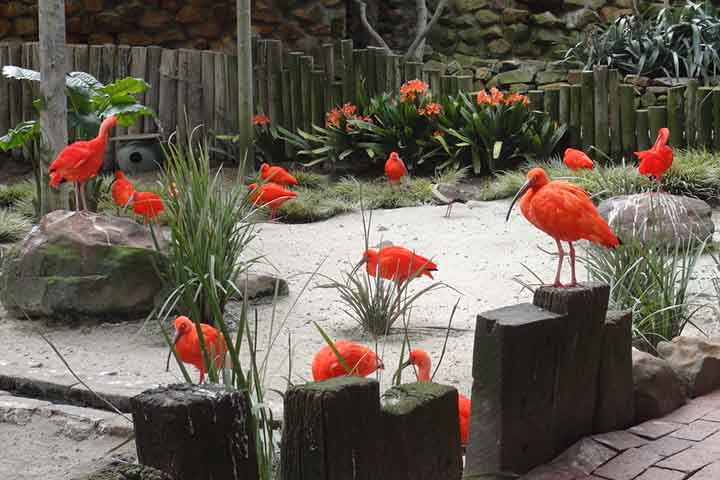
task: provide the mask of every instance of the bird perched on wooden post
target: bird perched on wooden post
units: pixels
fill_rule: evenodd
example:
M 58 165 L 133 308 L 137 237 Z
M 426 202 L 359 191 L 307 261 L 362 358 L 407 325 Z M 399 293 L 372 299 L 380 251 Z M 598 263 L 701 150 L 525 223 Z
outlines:
M 437 264 L 426 258 L 400 246 L 389 245 L 381 247 L 379 250 L 373 249 L 369 249 L 364 252 L 361 260 L 355 267 L 353 272 L 365 264 L 369 275 L 374 276 L 380 275 L 383 278 L 397 282 L 400 284 L 412 277 L 426 276 L 432 279 L 433 277 L 432 273 L 438 270 Z
M 593 169 L 594 167 L 594 163 L 585 152 L 575 149 L 571 148 L 567 148 L 564 153 L 563 160 L 564 164 L 572 170 Z
M 400 371 L 411 365 L 417 367 L 417 381 L 431 381 L 430 373 L 431 367 L 431 359 L 428 353 L 421 349 L 415 349 L 409 352 L 409 359 L 400 366 Z M 465 396 L 458 392 L 458 415 L 460 430 L 460 441 L 462 445 L 466 445 L 469 437 L 469 430 L 471 411 L 471 401 Z
M 389 180 L 391 185 L 395 185 L 399 184 L 401 180 L 407 173 L 407 168 L 402 160 L 396 152 L 392 152 L 389 156 L 384 166 L 384 171 Z
M 379 369 L 384 369 L 384 365 L 375 352 L 362 345 L 346 340 L 339 340 L 333 343 L 338 352 L 343 358 L 350 370 L 352 375 L 364 377 L 371 374 Z M 314 381 L 318 381 L 349 374 L 329 345 L 324 345 L 316 354 L 312 363 L 312 372 Z
M 115 173 L 115 178 L 112 184 L 111 193 L 116 206 L 124 208 L 130 203 L 134 190 L 133 184 L 128 180 L 123 171 L 117 170 Z
M 104 164 L 104 155 L 110 129 L 117 124 L 116 116 L 109 116 L 101 124 L 97 137 L 91 140 L 74 142 L 63 149 L 49 167 L 50 186 L 54 188 L 67 181 L 75 182 L 75 191 L 76 211 L 87 210 L 87 205 L 85 197 L 85 182 L 97 175 Z
M 251 190 L 251 201 L 256 205 L 267 206 L 271 212 L 270 220 L 274 219 L 279 208 L 287 201 L 297 197 L 297 193 L 287 189 L 278 184 L 272 182 L 268 182 L 259 186 L 255 183 L 250 184 L 248 188 Z
M 658 135 L 655 144 L 650 149 L 634 153 L 641 160 L 638 169 L 639 173 L 643 175 L 648 175 L 655 178 L 659 183 L 666 171 L 672 166 L 673 160 L 673 149 L 667 145 L 670 136 L 670 132 L 668 128 L 662 128 L 658 131 Z
M 203 355 L 200 340 L 195 323 L 186 316 L 178 316 L 174 321 L 175 331 L 172 340 L 172 342 L 178 355 L 183 362 L 191 364 L 197 368 L 200 372 L 199 384 L 203 382 L 204 377 L 208 370 Z M 221 368 L 223 364 L 227 348 L 221 334 L 214 328 L 207 324 L 201 323 L 200 325 L 206 350 L 210 359 L 214 357 L 216 368 Z M 169 369 L 169 362 L 172 351 L 170 351 L 167 359 L 166 370 Z
M 290 185 L 298 185 L 299 183 L 297 179 L 284 168 L 277 166 L 271 166 L 266 163 L 262 163 L 260 170 L 260 175 L 263 180 L 285 186 Z
M 550 181 L 545 171 L 541 168 L 532 168 L 527 175 L 527 180 L 514 197 L 506 216 L 507 221 L 516 202 L 519 198 L 522 213 L 529 222 L 555 239 L 558 250 L 558 264 L 554 287 L 564 287 L 560 280 L 564 253 L 561 241 L 569 242 L 569 248 L 572 278 L 569 287 L 577 286 L 575 267 L 575 250 L 572 242 L 584 239 L 609 248 L 619 245 L 619 241 L 606 222 L 600 215 L 587 193 L 580 187 L 564 181 Z

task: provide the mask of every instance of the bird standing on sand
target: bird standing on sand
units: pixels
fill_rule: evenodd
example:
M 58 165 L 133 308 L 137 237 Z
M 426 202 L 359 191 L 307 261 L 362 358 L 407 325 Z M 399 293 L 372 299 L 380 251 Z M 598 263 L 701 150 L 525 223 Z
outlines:
M 365 263 L 369 275 L 374 276 L 380 275 L 383 278 L 401 283 L 412 277 L 426 276 L 432 279 L 433 277 L 432 273 L 438 270 L 437 264 L 424 257 L 413 252 L 403 247 L 390 245 L 382 247 L 378 250 L 374 249 L 369 249 L 365 251 L 361 260 L 354 269 L 356 270 Z
M 112 185 L 111 191 L 114 202 L 118 207 L 124 207 L 128 205 L 134 192 L 134 185 L 128 180 L 123 171 L 119 170 L 115 172 L 115 178 Z
M 274 219 L 279 208 L 287 201 L 297 197 L 297 193 L 287 189 L 276 183 L 270 182 L 259 186 L 255 183 L 248 185 L 251 192 L 250 200 L 256 205 L 267 206 L 271 212 L 270 220 Z
M 415 349 L 409 352 L 409 359 L 400 366 L 400 370 L 412 365 L 417 368 L 417 378 L 419 382 L 427 381 L 431 381 L 430 375 L 431 365 L 431 359 L 426 351 L 419 349 Z M 471 410 L 471 401 L 465 396 L 458 392 L 458 412 L 460 435 L 460 441 L 462 445 L 466 445 L 469 437 L 469 429 Z
M 652 148 L 634 153 L 641 160 L 638 169 L 639 173 L 643 175 L 648 175 L 655 178 L 659 183 L 666 171 L 672 166 L 673 160 L 673 150 L 667 144 L 670 134 L 669 128 L 660 128 L 656 141 Z
M 178 355 L 183 362 L 191 364 L 197 368 L 200 372 L 200 377 L 198 383 L 202 383 L 207 370 L 202 351 L 200 340 L 195 323 L 186 316 L 178 316 L 174 322 L 175 330 L 172 341 Z M 215 357 L 216 368 L 221 368 L 225 357 L 226 347 L 224 340 L 217 330 L 208 324 L 200 323 L 204 342 L 209 358 Z M 169 368 L 170 351 L 168 355 L 166 369 Z
M 558 264 L 554 287 L 563 287 L 560 279 L 564 253 L 561 241 L 569 242 L 569 248 L 572 278 L 569 287 L 577 286 L 575 267 L 575 253 L 573 242 L 584 239 L 609 248 L 613 248 L 619 245 L 619 241 L 606 222 L 600 215 L 588 195 L 582 188 L 564 181 L 550 181 L 543 168 L 532 168 L 527 175 L 527 180 L 514 197 L 506 216 L 507 221 L 516 202 L 520 198 L 520 206 L 522 213 L 529 222 L 555 239 L 558 250 Z
M 594 165 L 593 161 L 583 151 L 571 148 L 567 148 L 564 153 L 563 161 L 566 166 L 572 170 L 593 169 Z
M 402 160 L 396 152 L 392 152 L 386 161 L 384 168 L 385 175 L 387 176 L 392 186 L 399 184 L 401 180 L 407 173 L 407 168 Z
M 357 376 L 364 377 L 371 374 L 377 370 L 385 368 L 382 362 L 375 352 L 362 345 L 345 340 L 340 340 L 334 343 L 334 345 L 338 352 L 343 358 L 350 370 L 352 375 Z M 314 381 L 319 381 L 348 374 L 335 353 L 328 345 L 324 345 L 316 354 L 312 363 L 312 373 Z
M 87 210 L 87 205 L 85 197 L 85 182 L 97 175 L 104 163 L 104 153 L 108 138 L 109 130 L 116 125 L 118 119 L 114 116 L 110 116 L 101 123 L 98 135 L 95 139 L 87 141 L 77 141 L 64 148 L 50 166 L 48 170 L 50 179 L 49 183 L 52 189 L 67 181 L 75 182 L 75 191 L 76 211 Z
M 294 185 L 298 185 L 299 183 L 295 177 L 282 167 L 276 166 L 271 166 L 266 163 L 262 163 L 260 170 L 260 175 L 263 180 L 285 186 Z

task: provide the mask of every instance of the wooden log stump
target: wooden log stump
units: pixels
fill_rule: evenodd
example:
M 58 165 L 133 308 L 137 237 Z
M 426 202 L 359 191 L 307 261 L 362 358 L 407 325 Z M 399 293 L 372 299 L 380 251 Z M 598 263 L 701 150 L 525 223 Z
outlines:
M 156 388 L 142 393 L 131 400 L 137 450 L 139 462 L 166 472 L 175 480 L 208 480 L 213 479 L 236 480 L 255 480 L 259 477 L 254 434 L 251 429 L 249 407 L 242 392 L 228 390 L 218 385 L 193 385 L 181 384 Z
M 454 388 L 429 382 L 420 382 L 393 387 L 383 395 L 382 424 L 384 441 L 382 478 L 397 480 L 459 480 L 462 475 L 462 463 L 459 436 L 458 405 L 458 393 Z
M 379 386 L 378 381 L 354 377 L 341 377 L 321 382 L 310 383 L 292 388 L 286 392 L 281 450 L 281 480 L 373 480 L 384 478 L 379 460 L 380 446 L 378 439 L 381 426 L 380 419 Z
M 634 419 L 634 402 L 632 368 L 632 312 L 609 312 L 606 317 L 600 356 L 601 360 L 597 385 L 597 400 L 595 412 L 593 433 L 602 433 L 619 430 L 623 430 L 632 426 Z

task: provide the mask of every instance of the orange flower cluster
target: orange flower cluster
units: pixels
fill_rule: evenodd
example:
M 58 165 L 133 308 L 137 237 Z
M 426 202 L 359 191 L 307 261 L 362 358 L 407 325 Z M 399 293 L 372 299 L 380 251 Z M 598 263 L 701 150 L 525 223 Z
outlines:
M 444 137 L 445 135 L 446 134 L 442 131 L 438 130 L 433 133 L 433 137 Z
M 428 84 L 418 79 L 414 79 L 416 80 L 411 80 L 402 85 L 400 89 L 400 93 L 401 95 L 400 100 L 402 103 L 413 102 L 419 96 L 425 94 L 428 90 Z
M 265 125 L 270 123 L 270 119 L 267 116 L 263 115 L 255 115 L 252 119 L 252 124 L 255 125 Z
M 442 106 L 437 103 L 432 102 L 423 107 L 419 108 L 418 111 L 421 116 L 426 116 L 430 117 L 432 116 L 439 115 L 442 111 Z
M 489 94 L 484 90 L 478 92 L 476 100 L 478 105 L 488 104 L 494 106 L 504 103 L 506 105 L 511 105 L 518 102 L 528 106 L 529 102 L 528 97 L 515 92 L 505 96 L 497 88 L 493 87 Z
M 371 118 L 367 116 L 361 116 L 356 114 L 357 110 L 356 106 L 350 103 L 346 103 L 342 108 L 335 108 L 326 113 L 326 126 L 327 128 L 331 127 L 340 128 L 342 119 L 349 120 L 361 120 L 367 122 L 372 122 Z M 346 125 L 346 129 L 349 133 L 351 129 L 351 125 Z

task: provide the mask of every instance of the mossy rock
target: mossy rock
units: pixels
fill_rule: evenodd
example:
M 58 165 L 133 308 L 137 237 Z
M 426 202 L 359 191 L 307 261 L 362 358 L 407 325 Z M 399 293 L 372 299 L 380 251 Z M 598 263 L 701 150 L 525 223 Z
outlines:
M 89 475 L 82 477 L 76 480 L 173 480 L 169 475 L 159 470 L 147 466 L 135 464 L 121 464 L 109 466 Z
M 3 274 L 0 280 L 0 299 L 7 310 L 18 316 L 42 317 L 66 321 L 80 320 L 119 321 L 144 316 L 153 309 L 155 296 L 162 287 L 162 273 L 167 267 L 166 257 L 155 249 L 148 229 L 129 220 L 91 213 L 73 213 L 57 211 L 48 214 L 23 242 L 12 250 L 3 264 Z

